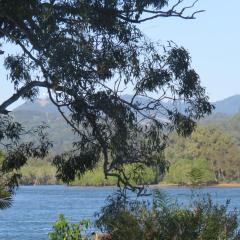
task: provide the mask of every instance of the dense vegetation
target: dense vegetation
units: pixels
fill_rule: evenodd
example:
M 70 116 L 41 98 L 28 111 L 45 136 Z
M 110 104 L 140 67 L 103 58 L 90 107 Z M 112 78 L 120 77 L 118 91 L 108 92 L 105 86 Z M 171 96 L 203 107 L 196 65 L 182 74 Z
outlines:
M 12 205 L 12 193 L 11 191 L 6 184 L 7 178 L 7 177 L 2 171 L 0 167 L 0 210 L 6 209 Z M 2 153 L 0 151 L 0 165 L 3 161 L 4 157 Z
M 154 191 L 152 202 L 136 201 L 124 197 L 120 195 L 116 195 L 108 199 L 108 203 L 97 216 L 96 225 L 101 231 L 105 233 L 102 238 L 96 238 L 94 239 L 117 240 L 152 240 L 157 239 L 172 240 L 174 239 L 181 240 L 239 240 L 240 236 L 238 229 L 237 211 L 229 211 L 228 207 L 229 202 L 224 205 L 218 205 L 213 203 L 211 199 L 207 197 L 193 201 L 190 206 L 182 206 L 172 201 L 169 197 L 158 191 Z M 49 239 L 54 240 L 60 239 L 75 240 L 82 240 L 93 239 L 87 234 L 86 230 L 89 225 L 88 220 L 79 224 L 71 224 L 61 215 L 53 227 L 53 231 L 49 235 Z
M 62 182 L 57 180 L 56 175 L 56 169 L 51 163 L 49 159 L 45 159 L 43 160 L 33 160 L 29 161 L 28 165 L 23 167 L 21 171 L 22 177 L 20 183 L 24 185 L 41 184 L 61 184 Z M 94 170 L 86 172 L 81 178 L 76 178 L 75 181 L 71 182 L 70 185 L 93 186 L 111 186 L 117 184 L 117 179 L 113 177 L 106 179 L 102 171 L 102 165 L 98 165 Z M 156 171 L 152 168 L 145 167 L 142 169 L 143 177 L 135 180 L 133 177 L 133 183 L 144 184 L 150 184 L 155 183 L 155 179 Z M 130 173 L 133 168 L 129 165 L 124 168 L 126 168 L 126 172 Z
M 164 178 L 157 179 L 156 173 L 156 169 L 146 167 L 144 176 L 143 183 L 156 183 L 162 180 L 167 183 L 186 184 L 191 184 L 193 180 L 193 172 L 199 183 L 204 184 L 214 183 L 224 181 L 240 181 L 240 140 L 240 128 L 238 119 L 240 115 L 219 117 L 219 114 L 208 117 L 208 119 L 204 119 L 194 133 L 188 138 L 179 137 L 177 134 L 172 134 L 169 140 L 169 144 L 165 152 L 165 159 L 170 163 L 170 167 Z M 28 165 L 22 169 L 23 177 L 20 183 L 27 184 L 47 184 L 58 183 L 55 177 L 56 171 L 49 158 L 44 160 L 31 160 Z M 102 173 L 100 164 L 94 170 L 86 172 L 80 179 L 76 178 L 71 184 L 76 185 L 116 185 L 116 179 L 112 178 L 105 179 L 103 172 Z M 66 144 L 66 146 L 70 146 L 69 140 L 74 138 L 71 130 L 61 123 L 61 130 L 55 123 L 55 131 L 57 135 L 52 135 L 53 142 L 57 136 L 58 139 L 55 149 L 61 149 L 62 144 Z M 49 113 L 49 121 L 54 118 Z
M 164 178 L 164 182 L 169 183 L 186 185 L 187 184 L 191 185 L 195 183 L 200 185 L 205 184 L 210 184 L 216 182 L 214 174 L 211 170 L 207 160 L 203 158 L 197 158 L 199 159 L 194 159 L 194 161 L 190 159 L 179 159 L 175 162 L 171 164 L 169 170 Z
M 53 184 L 57 184 L 59 183 L 56 178 L 56 169 L 51 163 L 48 159 L 40 160 L 33 160 L 33 159 L 29 161 L 28 165 L 24 166 L 21 170 L 22 177 L 20 183 L 26 185 L 30 185 Z
M 193 133 L 190 138 L 184 138 L 174 135 L 171 137 L 170 144 L 166 151 L 166 157 L 171 163 L 170 171 L 167 177 L 170 181 L 187 183 L 188 181 L 187 172 L 192 168 L 198 168 L 202 173 L 202 181 L 204 182 L 240 180 L 240 164 L 239 160 L 240 154 L 240 150 L 235 138 L 221 131 L 219 127 L 215 126 L 200 126 Z
M 87 240 L 86 234 L 86 230 L 87 230 L 90 223 L 89 221 L 85 220 L 80 221 L 80 223 L 71 224 L 65 219 L 64 215 L 60 214 L 58 219 L 54 225 L 53 226 L 53 231 L 48 234 L 50 240 Z

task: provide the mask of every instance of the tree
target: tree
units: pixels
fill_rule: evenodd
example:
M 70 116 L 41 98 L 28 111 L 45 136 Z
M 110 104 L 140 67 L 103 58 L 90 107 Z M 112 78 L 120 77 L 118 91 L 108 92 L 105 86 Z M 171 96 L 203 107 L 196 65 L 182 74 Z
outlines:
M 178 133 L 185 136 L 191 133 L 195 125 L 196 120 L 211 112 L 213 107 L 209 102 L 204 89 L 200 84 L 199 76 L 191 66 L 191 59 L 187 51 L 171 42 L 166 46 L 161 47 L 147 40 L 142 32 L 138 29 L 138 24 L 159 17 L 177 17 L 185 19 L 194 19 L 197 13 L 202 11 L 196 11 L 187 16 L 187 11 L 194 6 L 196 2 L 190 6 L 182 6 L 183 1 L 179 0 L 174 4 L 167 0 L 126 1 L 110 0 L 75 0 L 71 1 L 65 0 L 14 0 L 10 1 L 0 0 L 0 36 L 3 43 L 8 42 L 19 47 L 19 52 L 14 55 L 5 55 L 5 66 L 9 73 L 9 78 L 16 92 L 0 105 L 0 114 L 8 115 L 7 107 L 19 99 L 23 98 L 32 100 L 37 97 L 40 88 L 46 89 L 51 100 L 78 137 L 78 141 L 74 142 L 72 151 L 63 154 L 55 157 L 54 162 L 57 167 L 57 176 L 64 181 L 68 182 L 94 168 L 101 157 L 104 162 L 103 170 L 106 177 L 113 176 L 118 178 L 118 184 L 133 188 L 129 180 L 131 176 L 126 174 L 124 170 L 124 165 L 131 164 L 135 165 L 134 175 L 141 173 L 142 165 L 155 166 L 155 156 L 162 152 L 165 147 L 165 142 L 168 132 L 176 129 Z M 5 169 L 14 169 L 23 165 L 25 161 L 17 164 L 7 157 L 5 161 Z M 121 96 L 124 89 L 129 87 L 133 88 L 133 96 L 127 100 Z M 177 107 L 177 102 L 184 102 L 186 107 L 183 113 Z M 165 104 L 165 100 L 171 101 L 171 107 Z
M 180 138 L 175 134 L 171 138 L 170 142 L 169 147 L 166 151 L 166 158 L 172 162 L 177 161 L 180 159 L 190 159 L 194 163 L 197 159 L 201 158 L 206 159 L 209 163 L 210 168 L 215 175 L 215 180 L 226 180 L 226 178 L 230 180 L 239 178 L 239 148 L 235 142 L 234 138 L 224 133 L 213 126 L 203 127 L 205 126 L 199 126 L 192 134 L 188 139 Z

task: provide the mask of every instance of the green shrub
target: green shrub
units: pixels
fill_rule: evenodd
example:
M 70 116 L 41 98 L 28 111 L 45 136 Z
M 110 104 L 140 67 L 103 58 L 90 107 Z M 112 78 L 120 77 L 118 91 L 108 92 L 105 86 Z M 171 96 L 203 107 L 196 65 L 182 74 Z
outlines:
M 8 175 L 3 172 L 2 169 L 2 165 L 4 158 L 4 156 L 2 152 L 0 150 L 0 210 L 3 210 L 8 208 L 12 206 L 12 197 L 13 193 L 8 184 Z
M 0 210 L 3 210 L 8 208 L 12 206 L 12 194 L 1 181 L 1 178 L 0 180 Z
M 49 233 L 49 235 L 48 235 L 50 240 L 86 240 L 88 239 L 87 236 L 83 236 L 82 234 L 88 229 L 90 222 L 86 220 L 81 221 L 79 224 L 72 224 L 67 221 L 64 216 L 64 215 L 60 214 L 58 220 L 54 223 L 53 228 L 53 232 Z
M 112 238 L 117 240 L 126 239 L 130 240 L 135 239 L 142 239 L 143 232 L 135 215 L 136 212 L 130 209 L 132 203 L 128 203 L 124 197 L 120 193 L 115 196 L 110 196 L 108 199 L 108 204 L 102 208 L 102 212 L 97 215 L 98 218 L 96 222 L 96 226 L 103 232 L 111 233 Z
M 109 232 L 115 240 L 137 240 L 207 240 L 239 240 L 240 236 L 238 232 L 238 216 L 236 211 L 232 212 L 228 211 L 228 203 L 225 205 L 214 205 L 210 197 L 197 201 L 190 207 L 184 207 L 172 202 L 165 196 L 159 192 L 155 190 L 152 204 L 145 202 L 135 202 L 119 196 L 109 199 L 109 202 L 107 206 L 103 208 L 96 223 L 101 230 Z

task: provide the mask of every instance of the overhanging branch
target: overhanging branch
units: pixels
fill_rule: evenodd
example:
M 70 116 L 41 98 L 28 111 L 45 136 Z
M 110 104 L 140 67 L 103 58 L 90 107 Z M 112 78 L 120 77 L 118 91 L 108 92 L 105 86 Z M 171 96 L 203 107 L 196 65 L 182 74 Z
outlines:
M 46 82 L 37 81 L 33 81 L 31 82 L 25 86 L 22 87 L 14 94 L 0 105 L 0 114 L 6 114 L 8 113 L 7 108 L 8 107 L 15 102 L 21 98 L 24 94 L 28 92 L 35 87 L 47 87 L 48 83 Z

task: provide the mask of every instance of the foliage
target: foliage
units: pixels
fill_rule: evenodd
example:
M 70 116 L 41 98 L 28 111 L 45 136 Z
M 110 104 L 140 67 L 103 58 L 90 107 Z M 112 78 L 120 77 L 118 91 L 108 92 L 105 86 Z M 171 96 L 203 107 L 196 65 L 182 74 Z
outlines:
M 220 181 L 240 180 L 239 175 L 240 170 L 239 165 L 239 147 L 234 139 L 230 136 L 222 132 L 215 127 L 209 126 L 199 126 L 189 139 L 183 138 L 174 134 L 170 136 L 169 145 L 166 151 L 166 158 L 171 164 L 169 170 L 163 180 L 164 181 L 169 183 L 186 184 L 191 184 L 192 181 L 189 175 L 193 167 L 202 173 L 198 183 L 205 184 Z M 103 172 L 101 170 L 101 165 L 99 165 L 92 171 L 88 171 L 77 181 L 77 177 L 72 184 L 77 185 L 115 185 L 117 181 L 112 178 L 105 179 Z M 48 172 L 46 176 L 53 180 L 54 168 L 48 163 L 45 165 L 42 161 L 43 165 L 39 164 L 34 165 L 32 163 L 28 166 L 24 168 L 24 179 L 36 178 L 34 176 L 36 172 L 40 172 L 39 180 L 44 179 L 44 172 Z M 142 183 L 155 183 L 154 178 L 155 173 L 151 168 L 145 167 L 145 172 L 142 173 L 143 179 Z M 125 167 L 127 176 L 130 176 L 130 172 L 131 167 Z M 162 170 L 159 175 L 161 177 Z M 37 167 L 40 170 L 36 171 Z
M 108 232 L 112 235 L 113 239 L 122 240 L 126 239 L 133 240 L 137 239 L 142 240 L 148 240 L 159 239 L 170 240 L 174 239 L 183 240 L 235 240 L 240 239 L 238 228 L 237 211 L 228 211 L 228 203 L 225 205 L 214 205 L 210 198 L 206 198 L 196 201 L 191 208 L 182 206 L 175 203 L 171 202 L 167 196 L 155 190 L 153 201 L 151 204 L 144 202 L 138 202 L 124 198 L 118 196 L 114 198 L 110 198 L 108 205 L 103 208 L 97 221 L 97 226 L 103 230 Z
M 11 207 L 12 203 L 12 193 L 11 189 L 9 189 L 6 178 L 5 174 L 2 171 L 2 169 L 0 169 L 0 209 L 2 210 Z M 0 164 L 2 164 L 4 157 L 2 153 L 0 151 Z
M 171 183 L 181 184 L 198 185 L 206 184 L 214 182 L 215 180 L 214 172 L 211 170 L 209 162 L 205 159 L 199 158 L 193 160 L 189 159 L 179 159 L 175 162 L 171 164 L 169 170 L 165 176 L 163 180 L 164 182 Z
M 222 181 L 240 181 L 240 169 L 239 162 L 240 150 L 234 138 L 224 133 L 215 127 L 212 126 L 200 125 L 192 135 L 190 138 L 183 138 L 176 135 L 178 134 L 171 134 L 169 141 L 169 145 L 166 151 L 165 158 L 171 163 L 168 171 L 163 179 L 163 182 L 181 184 L 191 184 L 195 181 L 189 176 L 193 168 L 198 177 L 198 184 L 207 184 Z M 50 162 L 45 164 L 45 161 L 31 161 L 29 165 L 23 168 L 23 179 L 25 183 L 29 182 L 32 183 L 37 179 L 44 184 L 44 179 L 49 179 L 50 182 L 57 182 L 54 176 L 55 172 L 55 168 L 50 165 Z M 114 185 L 118 182 L 112 177 L 106 179 L 102 170 L 102 162 L 91 171 L 87 171 L 80 179 L 76 179 L 70 184 L 77 185 Z M 142 181 L 138 180 L 138 183 L 146 183 L 144 184 L 158 183 L 161 179 L 161 170 L 159 175 L 152 167 L 144 167 L 142 171 Z M 133 179 L 133 174 L 130 174 L 135 168 L 133 164 L 133 169 L 129 166 L 125 166 L 125 174 Z M 160 177 L 160 179 L 154 179 L 155 174 Z
M 84 232 L 88 229 L 90 222 L 86 220 L 82 220 L 80 223 L 76 224 L 72 224 L 68 222 L 65 218 L 63 214 L 61 214 L 60 216 L 59 214 L 58 220 L 54 223 L 53 228 L 53 232 L 49 233 L 49 239 L 52 240 L 87 240 L 87 236 L 83 236 Z
M 199 76 L 191 66 L 191 59 L 189 53 L 183 48 L 169 42 L 168 46 L 162 46 L 153 43 L 147 39 L 138 27 L 139 23 L 160 17 L 177 17 L 187 19 L 194 19 L 199 10 L 188 15 L 185 13 L 194 6 L 196 2 L 189 6 L 183 6 L 183 1 L 172 2 L 167 0 L 156 1 L 151 0 L 145 1 L 112 1 L 98 0 L 90 1 L 46 0 L 12 1 L 0 0 L 0 37 L 3 45 L 8 42 L 18 47 L 17 54 L 5 54 L 5 67 L 8 71 L 8 79 L 13 85 L 15 93 L 0 105 L 0 114 L 8 115 L 7 108 L 21 97 L 32 101 L 38 96 L 40 88 L 46 89 L 49 97 L 63 117 L 73 130 L 77 137 L 72 150 L 55 157 L 54 162 L 57 169 L 57 177 L 65 182 L 69 182 L 88 171 L 94 169 L 101 159 L 104 159 L 103 170 L 106 177 L 116 177 L 119 183 L 134 189 L 123 169 L 126 164 L 133 164 L 135 174 L 141 175 L 141 170 L 136 163 L 143 164 L 147 166 L 156 166 L 156 155 L 161 155 L 166 143 L 166 135 L 174 129 L 183 136 L 189 135 L 195 127 L 195 121 L 210 113 L 213 107 L 210 103 L 204 89 L 201 85 Z M 28 157 L 34 155 L 32 151 L 24 145 L 20 149 L 26 151 L 14 151 L 14 156 L 18 155 L 17 161 L 9 161 L 9 156 L 13 156 L 11 149 L 6 150 L 6 171 L 20 168 L 25 164 Z M 124 90 L 130 86 L 133 90 L 133 96 L 128 102 L 121 97 Z M 171 99 L 174 107 L 168 108 L 164 105 L 164 99 Z M 184 102 L 186 106 L 184 113 L 175 106 L 180 102 Z M 142 103 L 138 102 L 138 98 L 143 96 L 146 100 Z M 15 139 L 21 136 L 20 132 L 16 131 Z M 22 124 L 14 124 L 22 130 Z M 30 156 L 21 154 L 29 152 Z M 151 97 L 153 92 L 157 98 Z
M 37 160 L 33 159 L 28 161 L 28 164 L 23 167 L 20 172 L 22 176 L 20 180 L 20 184 L 25 185 L 31 185 L 35 184 L 39 185 L 52 184 L 57 184 L 59 183 L 55 177 L 56 173 L 56 169 L 50 162 L 45 159 Z
M 169 171 L 163 181 L 170 183 L 191 183 L 187 175 L 190 170 L 191 165 L 198 167 L 198 162 L 201 158 L 203 162 L 199 167 L 203 170 L 204 174 L 201 181 L 203 184 L 218 181 L 240 181 L 239 155 L 239 141 L 240 133 L 238 121 L 239 115 L 229 117 L 213 114 L 199 123 L 199 126 L 196 130 L 191 139 L 186 140 L 173 134 L 170 138 L 168 147 L 166 150 L 166 158 L 171 163 Z M 17 121 L 23 123 L 29 128 L 41 124 L 41 122 L 47 122 L 50 126 L 47 131 L 54 146 L 51 150 L 54 154 L 71 149 L 71 142 L 77 139 L 59 114 L 53 113 L 46 113 L 30 111 L 17 111 L 13 113 Z M 44 179 L 49 183 L 57 182 L 54 175 L 55 168 L 42 160 L 35 164 L 32 160 L 23 169 L 23 179 L 19 182 L 25 184 L 30 184 L 35 182 L 44 183 Z M 78 181 L 77 177 L 74 182 L 69 184 L 80 185 L 111 185 L 117 182 L 110 177 L 106 180 L 100 166 L 91 171 L 86 172 Z M 206 159 L 210 159 L 214 156 L 215 165 L 224 170 L 226 174 L 224 178 L 214 171 L 211 162 Z M 152 174 L 151 170 L 144 175 L 144 183 L 152 183 Z M 198 156 L 195 160 L 195 153 L 191 152 L 193 150 L 196 152 L 193 147 L 194 144 L 201 144 L 206 147 L 198 148 Z M 153 182 L 162 181 L 161 170 L 159 174 L 155 174 L 160 177 Z M 225 150 L 224 160 L 222 154 L 218 154 L 220 148 Z M 209 162 L 204 164 L 205 159 Z M 213 132 L 211 129 L 215 129 Z M 207 146 L 209 146 L 207 151 Z
M 200 169 L 195 167 L 192 167 L 189 173 L 188 174 L 188 175 L 190 179 L 191 186 L 196 187 L 201 185 L 202 183 L 203 176 L 204 172 Z
M 231 116 L 221 115 L 219 117 L 215 114 L 211 117 L 206 118 L 205 120 L 201 122 L 201 123 L 205 125 L 206 124 L 216 128 L 228 135 L 232 136 L 239 147 L 240 143 L 240 115 L 239 113 Z
M 25 185 L 30 185 L 35 184 L 39 185 L 52 184 L 57 184 L 62 183 L 55 178 L 56 173 L 56 169 L 48 158 L 46 158 L 41 160 L 37 160 L 33 159 L 28 161 L 28 164 L 23 167 L 20 172 L 22 176 L 20 180 L 20 184 Z M 117 179 L 113 177 L 106 179 L 102 170 L 101 162 L 96 168 L 91 171 L 87 171 L 81 178 L 77 178 L 69 184 L 73 186 L 75 185 L 78 186 L 110 186 L 117 185 Z M 155 170 L 150 167 L 143 166 L 142 173 L 142 177 L 135 180 L 133 175 L 132 179 L 132 183 L 137 184 L 146 184 L 159 183 L 155 181 L 155 174 L 156 174 Z M 132 166 L 125 166 L 126 174 L 131 175 L 132 173 Z
M 1 186 L 0 189 L 0 208 L 1 210 L 6 209 L 12 206 L 12 196 L 11 192 L 7 190 Z
M 12 117 L 7 115 L 7 116 L 0 114 L 0 141 L 1 149 L 4 153 L 4 157 L 0 164 L 0 170 L 2 175 L 7 176 L 5 179 L 5 183 L 11 191 L 18 185 L 19 178 L 21 177 L 20 172 L 21 167 L 26 164 L 28 159 L 33 158 L 41 158 L 45 157 L 48 153 L 49 149 L 52 145 L 48 138 L 46 131 L 47 126 L 44 124 L 38 125 L 40 126 L 34 128 L 28 129 L 24 127 L 19 123 L 14 121 Z M 34 140 L 28 141 L 23 141 L 22 138 L 25 135 L 31 135 Z
M 175 166 L 183 166 L 184 163 L 180 163 L 181 159 L 188 159 L 192 161 L 193 165 L 199 158 L 206 159 L 208 162 L 205 169 L 208 168 L 208 173 L 210 169 L 214 173 L 216 181 L 236 179 L 239 179 L 239 162 L 240 150 L 235 141 L 234 142 L 234 138 L 222 132 L 215 127 L 209 126 L 199 126 L 192 134 L 190 138 L 183 138 L 173 135 L 170 140 L 169 146 L 166 150 L 166 158 Z M 186 167 L 190 166 L 188 164 Z
M 110 177 L 106 179 L 103 172 L 102 171 L 102 167 L 100 163 L 93 171 L 89 171 L 87 172 L 80 178 L 75 179 L 75 181 L 70 183 L 71 185 L 92 186 L 110 186 L 117 185 L 117 179 L 113 177 Z M 155 172 L 153 168 L 142 166 L 141 173 L 142 173 L 140 178 L 138 174 L 136 179 L 134 175 L 135 166 L 129 165 L 125 165 L 124 168 L 125 174 L 131 178 L 130 183 L 137 185 L 138 184 L 151 184 L 155 183 Z

